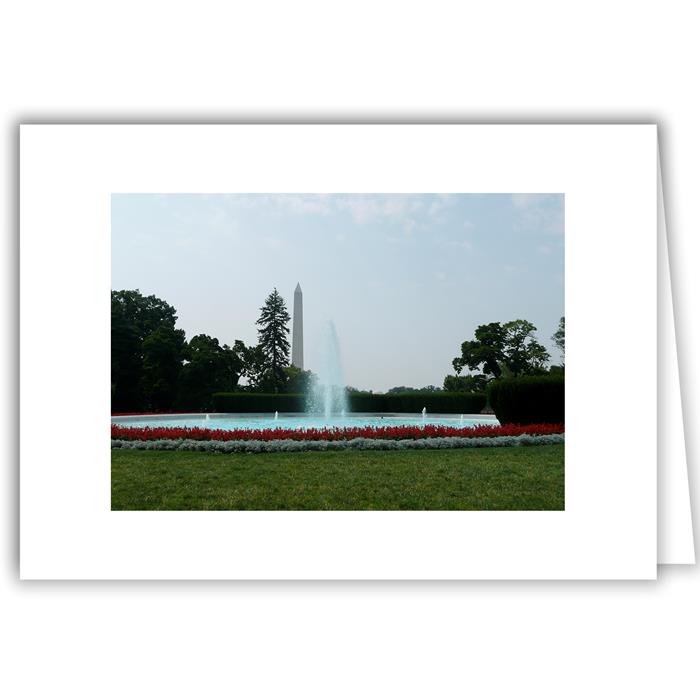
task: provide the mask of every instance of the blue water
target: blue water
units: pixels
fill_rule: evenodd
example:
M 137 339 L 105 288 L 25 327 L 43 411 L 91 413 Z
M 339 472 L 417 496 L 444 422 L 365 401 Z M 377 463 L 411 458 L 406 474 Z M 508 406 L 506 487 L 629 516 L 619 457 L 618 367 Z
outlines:
M 481 415 L 427 414 L 424 420 L 421 414 L 355 414 L 343 416 L 334 416 L 327 421 L 322 415 L 298 414 L 279 414 L 277 421 L 272 414 L 212 414 L 208 416 L 187 414 L 162 416 L 142 416 L 112 417 L 112 423 L 134 427 L 200 427 L 226 430 L 279 428 L 292 429 L 322 428 L 327 427 L 404 426 L 438 425 L 456 427 L 465 427 L 477 425 L 499 425 L 497 419 L 491 415 Z

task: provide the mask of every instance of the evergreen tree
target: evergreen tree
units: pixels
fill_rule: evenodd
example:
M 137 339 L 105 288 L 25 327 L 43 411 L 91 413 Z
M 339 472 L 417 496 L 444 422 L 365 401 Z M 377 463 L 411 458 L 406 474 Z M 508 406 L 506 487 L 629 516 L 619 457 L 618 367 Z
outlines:
M 565 352 L 565 317 L 560 317 L 559 325 L 557 330 L 552 337 L 553 341 L 562 354 L 562 359 L 564 358 Z
M 287 325 L 291 319 L 284 301 L 275 288 L 265 301 L 264 306 L 260 308 L 261 314 L 257 322 L 259 329 L 258 334 L 260 351 L 265 359 L 265 369 L 262 383 L 265 389 L 278 393 L 284 390 L 287 379 L 285 369 L 289 363 L 289 343 L 288 339 L 289 329 Z

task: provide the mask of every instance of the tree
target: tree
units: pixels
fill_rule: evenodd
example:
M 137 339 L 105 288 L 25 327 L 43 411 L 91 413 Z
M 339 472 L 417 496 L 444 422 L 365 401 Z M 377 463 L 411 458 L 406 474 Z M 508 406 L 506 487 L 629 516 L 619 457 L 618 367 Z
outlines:
M 295 394 L 307 394 L 317 380 L 317 377 L 309 370 L 303 370 L 292 365 L 284 369 L 287 378 L 285 388 L 286 393 Z
M 417 393 L 430 393 L 442 391 L 443 388 L 432 385 L 428 385 L 421 388 L 410 387 L 401 385 L 403 386 L 392 387 L 385 392 L 388 394 L 394 394 Z
M 212 394 L 218 391 L 234 391 L 243 372 L 244 361 L 234 345 L 233 349 L 226 345 L 220 346 L 218 339 L 204 334 L 193 336 L 185 348 L 185 363 L 180 373 L 177 404 L 179 410 L 198 411 L 207 411 L 213 409 Z M 235 342 L 242 345 L 241 341 Z
M 470 374 L 465 376 L 453 375 L 447 375 L 444 380 L 443 385 L 444 392 L 480 392 L 485 390 L 486 386 L 486 376 L 482 374 Z
M 218 369 L 219 373 L 217 377 L 217 386 L 222 386 L 224 391 L 232 391 L 236 389 L 239 381 L 245 371 L 245 352 L 241 349 L 246 347 L 241 340 L 235 340 L 232 348 L 225 344 L 222 346 L 221 359 Z
M 134 411 L 146 408 L 146 388 L 144 384 L 144 344 L 146 339 L 160 328 L 174 330 L 177 318 L 175 309 L 164 301 L 154 296 L 144 296 L 137 290 L 111 291 L 111 358 L 112 380 L 112 411 Z M 149 386 L 149 391 L 153 390 L 153 386 Z M 156 369 L 151 364 L 151 370 Z
M 476 340 L 463 342 L 461 347 L 462 355 L 453 359 L 453 365 L 458 376 L 465 366 L 473 371 L 477 370 L 487 377 L 513 376 L 542 373 L 549 358 L 547 351 L 534 337 L 534 333 L 537 329 L 531 322 L 519 319 L 503 323 L 497 322 L 478 326 L 474 334 Z
M 501 365 L 505 360 L 506 333 L 500 322 L 478 326 L 474 334 L 476 340 L 463 342 L 461 348 L 461 356 L 453 359 L 453 366 L 458 376 L 466 365 L 471 371 L 483 368 L 483 373 L 497 377 L 501 375 Z
M 260 351 L 265 359 L 265 364 L 261 383 L 265 389 L 277 393 L 284 390 L 287 377 L 285 370 L 289 363 L 289 343 L 288 339 L 289 329 L 287 325 L 291 319 L 284 301 L 275 288 L 265 301 L 264 306 L 260 308 L 261 314 L 256 324 L 260 327 L 258 333 Z
M 143 341 L 143 389 L 147 407 L 152 410 L 161 411 L 170 410 L 174 403 L 178 387 L 178 381 L 185 354 L 185 331 L 164 326 L 160 326 Z
M 266 364 L 266 359 L 260 345 L 251 346 L 247 346 L 241 341 L 237 340 L 234 344 L 234 348 L 242 359 L 243 365 L 241 377 L 247 379 L 247 384 L 243 388 L 247 390 L 262 390 L 262 387 Z
M 111 367 L 112 411 L 130 411 L 142 408 L 143 396 L 141 383 L 142 377 L 142 341 L 132 319 L 118 299 L 114 299 L 114 292 L 112 298 L 111 323 Z
M 524 320 L 513 320 L 502 325 L 506 333 L 505 359 L 504 364 L 513 376 L 541 373 L 545 371 L 545 366 L 549 359 L 549 354 L 544 346 L 535 340 L 534 332 L 538 329 L 531 322 Z
M 559 324 L 557 331 L 553 334 L 552 339 L 556 346 L 560 351 L 562 356 L 562 360 L 564 360 L 565 352 L 565 318 L 563 315 L 560 319 Z

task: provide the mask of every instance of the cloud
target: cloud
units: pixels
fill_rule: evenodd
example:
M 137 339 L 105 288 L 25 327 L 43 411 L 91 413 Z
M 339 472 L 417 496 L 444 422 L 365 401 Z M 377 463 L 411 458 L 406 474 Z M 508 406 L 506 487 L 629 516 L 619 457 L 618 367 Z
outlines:
M 404 194 L 386 195 L 362 194 L 355 194 L 338 197 L 336 203 L 339 210 L 348 212 L 357 224 L 365 224 L 380 220 L 391 221 L 406 224 L 414 221 L 414 217 L 424 209 L 424 204 L 421 196 Z
M 466 250 L 472 250 L 473 247 L 471 242 L 467 240 L 450 240 L 445 243 L 450 247 L 459 248 Z
M 291 214 L 308 215 L 327 215 L 340 212 L 348 212 L 356 223 L 363 224 L 378 220 L 405 220 L 420 211 L 423 207 L 420 195 L 332 194 L 291 194 L 271 194 L 229 195 L 229 202 L 244 208 L 259 208 L 276 210 Z
M 388 223 L 401 227 L 405 233 L 410 233 L 419 228 L 428 228 L 436 223 L 443 223 L 446 210 L 457 202 L 456 195 L 446 194 L 299 194 L 288 194 L 269 194 L 229 195 L 228 200 L 231 205 L 246 208 L 262 208 L 290 215 L 313 216 L 326 216 L 341 213 L 347 213 L 356 224 Z
M 469 251 L 473 249 L 473 245 L 472 241 L 466 238 L 459 238 L 445 241 L 445 243 L 448 247 L 457 248 Z M 462 225 L 463 229 L 468 232 L 471 232 L 475 227 L 474 223 L 468 220 L 465 220 Z
M 564 233 L 564 194 L 511 194 L 511 202 L 518 215 L 517 221 L 514 225 L 515 230 L 561 235 Z
M 365 194 L 354 194 L 336 197 L 335 201 L 338 211 L 348 213 L 357 225 L 368 225 L 376 223 L 386 223 L 402 229 L 404 234 L 410 234 L 420 227 L 426 213 L 425 197 L 421 195 L 405 194 L 389 194 L 385 195 Z
M 542 203 L 547 196 L 548 195 L 536 194 L 513 194 L 511 197 L 511 201 L 514 207 L 518 209 L 529 209 Z
M 450 194 L 435 194 L 428 210 L 429 215 L 436 216 L 441 214 L 450 206 L 454 203 L 454 195 Z
M 273 202 L 279 207 L 285 208 L 289 209 L 292 213 L 301 214 L 311 214 L 326 215 L 332 213 L 332 207 L 330 203 L 330 196 L 326 194 L 287 194 L 285 195 L 272 195 Z
M 192 238 L 187 236 L 176 236 L 174 243 L 175 247 L 180 249 L 187 250 L 194 248 L 194 242 Z
M 274 251 L 283 249 L 285 246 L 285 241 L 282 239 L 277 237 L 267 236 L 262 239 L 265 247 L 269 250 L 274 250 Z
M 283 193 L 279 194 L 234 194 L 226 195 L 227 202 L 232 206 L 247 209 L 263 209 L 291 214 L 309 214 L 326 215 L 332 213 L 332 195 L 326 194 L 308 194 Z

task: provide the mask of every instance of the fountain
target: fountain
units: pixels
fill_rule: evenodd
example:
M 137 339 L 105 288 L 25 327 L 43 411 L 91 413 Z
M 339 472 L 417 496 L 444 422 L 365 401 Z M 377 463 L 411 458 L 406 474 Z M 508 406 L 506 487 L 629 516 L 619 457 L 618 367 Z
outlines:
M 455 426 L 458 417 L 460 426 L 499 424 L 495 416 L 443 415 L 433 412 L 429 418 L 426 406 L 417 414 L 411 406 L 411 413 L 390 413 L 384 414 L 351 412 L 348 401 L 337 333 L 333 323 L 329 321 L 325 326 L 319 343 L 313 346 L 319 350 L 314 360 L 314 372 L 306 393 L 306 412 L 274 411 L 260 414 L 246 413 L 215 413 L 213 418 L 210 414 L 176 414 L 113 416 L 111 420 L 113 424 L 140 427 L 211 428 L 215 426 L 217 430 L 295 430 L 319 429 L 325 427 L 340 428 L 359 428 L 412 426 L 421 427 L 425 432 L 430 425 Z
M 307 401 L 309 411 L 322 413 L 327 424 L 334 415 L 340 415 L 344 417 L 347 411 L 347 399 L 341 361 L 339 344 L 337 334 L 333 322 L 329 321 L 325 327 L 318 370 L 318 381 L 311 387 Z

